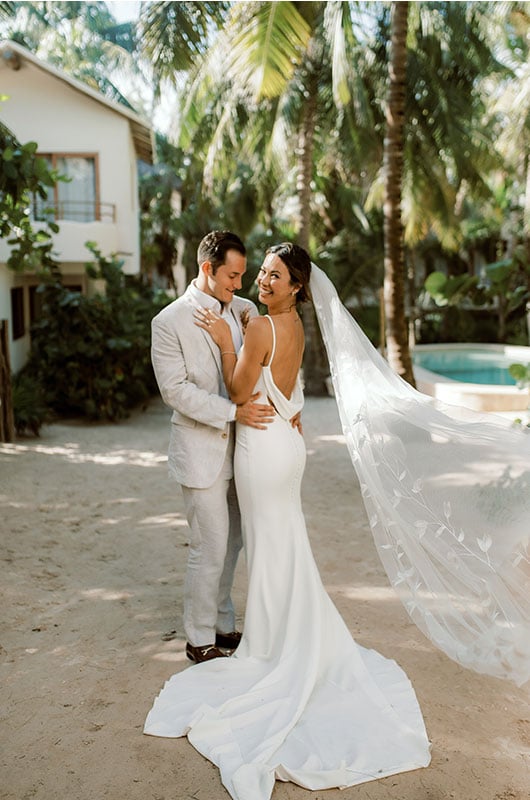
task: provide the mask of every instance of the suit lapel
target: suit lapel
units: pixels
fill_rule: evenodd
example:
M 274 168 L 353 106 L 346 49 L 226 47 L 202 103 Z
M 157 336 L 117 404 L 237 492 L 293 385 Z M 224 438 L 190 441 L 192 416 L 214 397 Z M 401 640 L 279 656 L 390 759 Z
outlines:
M 195 325 L 194 316 L 194 311 L 196 307 L 192 292 L 190 292 L 188 287 L 183 298 L 185 296 L 190 309 L 190 313 L 191 323 L 196 331 L 203 336 L 209 347 L 218 370 L 221 380 L 223 380 L 222 364 L 220 352 L 219 348 L 208 333 L 204 330 Z
M 200 329 L 201 332 L 206 339 L 212 353 L 221 377 L 223 380 L 222 364 L 220 352 L 219 348 L 208 333 L 202 329 Z

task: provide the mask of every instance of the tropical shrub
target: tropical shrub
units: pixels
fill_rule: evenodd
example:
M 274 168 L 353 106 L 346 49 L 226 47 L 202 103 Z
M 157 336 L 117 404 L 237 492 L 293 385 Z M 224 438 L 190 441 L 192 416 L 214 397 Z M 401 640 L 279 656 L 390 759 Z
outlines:
M 51 420 L 51 413 L 45 402 L 42 389 L 38 381 L 28 371 L 24 370 L 12 377 L 12 399 L 15 429 L 18 436 L 29 432 L 38 437 L 42 425 Z
M 86 271 L 90 278 L 101 281 L 105 290 L 88 297 L 63 286 L 58 272 L 52 272 L 39 289 L 42 295 L 42 316 L 32 329 L 32 341 L 29 359 L 22 373 L 31 375 L 40 385 L 47 406 L 58 416 L 84 416 L 94 420 L 116 420 L 126 417 L 129 411 L 156 392 L 156 384 L 150 360 L 150 320 L 170 299 L 165 293 L 146 286 L 139 278 L 125 275 L 121 270 L 122 262 L 117 259 L 103 257 L 94 244 L 87 243 L 95 258 L 95 263 L 87 264 Z

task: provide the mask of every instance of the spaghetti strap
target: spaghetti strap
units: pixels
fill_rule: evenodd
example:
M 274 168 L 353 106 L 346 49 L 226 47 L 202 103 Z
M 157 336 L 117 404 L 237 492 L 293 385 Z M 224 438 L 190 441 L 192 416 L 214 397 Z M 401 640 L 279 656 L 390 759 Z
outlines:
M 267 314 L 268 315 L 265 315 L 269 320 L 271 324 L 273 340 L 272 352 L 271 353 L 267 366 L 270 367 L 275 353 L 276 339 L 275 331 L 275 327 L 271 316 Z

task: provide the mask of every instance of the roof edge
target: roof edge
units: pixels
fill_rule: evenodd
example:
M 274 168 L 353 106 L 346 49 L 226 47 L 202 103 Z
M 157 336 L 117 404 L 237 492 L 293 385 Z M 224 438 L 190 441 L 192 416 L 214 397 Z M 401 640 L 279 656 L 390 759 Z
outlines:
M 149 163 L 153 163 L 154 157 L 154 149 L 153 130 L 150 124 L 137 113 L 114 101 L 107 98 L 100 92 L 92 88 L 78 79 L 71 76 L 36 56 L 26 48 L 16 42 L 9 40 L 0 40 L 0 57 L 7 61 L 12 59 L 6 59 L 7 51 L 11 51 L 16 56 L 31 63 L 37 68 L 48 73 L 53 77 L 69 85 L 75 90 L 86 95 L 97 102 L 105 106 L 110 110 L 121 115 L 129 120 L 131 131 L 138 157 Z M 15 57 L 12 68 L 17 69 Z

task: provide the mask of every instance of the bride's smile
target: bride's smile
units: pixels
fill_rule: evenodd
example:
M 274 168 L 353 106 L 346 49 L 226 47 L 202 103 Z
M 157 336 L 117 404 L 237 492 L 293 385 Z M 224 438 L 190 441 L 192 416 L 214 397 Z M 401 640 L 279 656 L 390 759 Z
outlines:
M 259 301 L 268 306 L 268 312 L 272 315 L 288 312 L 296 305 L 296 295 L 298 286 L 292 282 L 289 271 L 278 255 L 268 253 L 259 271 L 256 281 L 259 291 Z

